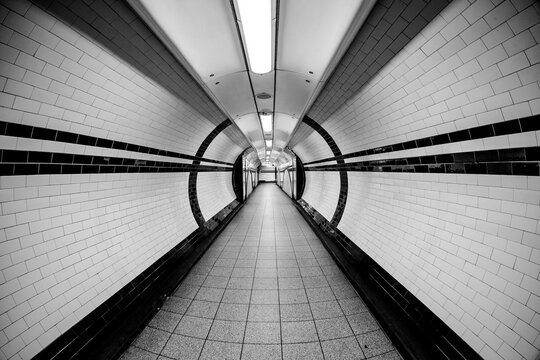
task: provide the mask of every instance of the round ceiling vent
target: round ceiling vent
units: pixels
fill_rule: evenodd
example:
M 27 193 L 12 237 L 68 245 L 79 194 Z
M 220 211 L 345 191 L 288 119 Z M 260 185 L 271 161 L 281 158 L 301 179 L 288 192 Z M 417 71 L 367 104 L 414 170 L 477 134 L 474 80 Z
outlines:
M 271 95 L 267 93 L 263 92 L 264 93 L 260 93 L 255 96 L 259 99 L 267 99 L 271 98 Z

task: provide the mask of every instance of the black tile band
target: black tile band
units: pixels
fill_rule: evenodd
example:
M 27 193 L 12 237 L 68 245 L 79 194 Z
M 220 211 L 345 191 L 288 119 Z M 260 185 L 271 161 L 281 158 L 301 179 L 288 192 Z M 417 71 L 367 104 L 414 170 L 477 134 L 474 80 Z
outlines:
M 204 226 L 205 222 L 204 216 L 203 216 L 198 202 L 197 187 L 197 178 L 198 176 L 197 172 L 190 172 L 188 182 L 188 193 L 191 210 L 194 217 L 197 223 L 200 227 Z M 222 131 L 232 124 L 231 120 L 227 119 L 219 124 L 205 139 L 201 144 L 195 155 L 197 158 L 201 158 L 212 142 Z M 194 160 L 192 166 L 200 166 L 200 160 Z M 227 170 L 232 172 L 232 167 Z
M 481 360 L 480 356 L 462 339 L 417 298 L 412 294 L 351 240 L 306 202 L 302 199 L 294 204 L 316 233 L 330 253 L 347 276 L 355 288 L 403 356 L 408 359 L 427 360 L 437 359 L 458 360 Z
M 115 359 L 120 357 L 122 353 L 151 318 L 165 300 L 175 289 L 187 273 L 218 235 L 238 212 L 243 205 L 235 200 L 227 206 L 209 220 L 204 227 L 196 230 L 125 286 L 34 357 L 35 360 L 66 359 Z
M 65 153 L 39 152 L 35 151 L 5 150 L 0 150 L 0 176 L 25 175 L 64 174 L 117 173 L 142 173 L 185 172 L 211 172 L 232 171 L 232 167 L 216 166 L 145 160 L 139 159 L 73 154 Z
M 0 135 L 34 139 L 41 140 L 55 141 L 82 145 L 93 146 L 110 149 L 122 150 L 169 157 L 191 160 L 197 160 L 205 162 L 227 165 L 233 165 L 232 163 L 211 159 L 206 159 L 201 156 L 184 154 L 170 151 L 153 148 L 117 141 L 57 130 L 53 130 L 41 127 L 20 124 L 0 121 Z
M 478 174 L 519 175 L 540 176 L 540 147 L 527 147 L 525 148 L 517 148 L 468 152 L 432 155 L 417 157 L 387 159 L 305 167 L 305 171 L 341 171 L 380 172 L 404 172 L 427 173 L 455 173 Z
M 347 173 L 345 170 L 339 171 L 340 179 L 340 189 L 338 201 L 336 208 L 332 217 L 331 222 L 334 226 L 338 225 L 342 217 L 346 205 L 348 193 L 348 180 Z M 338 165 L 344 165 L 344 160 L 340 158 L 342 154 L 338 146 L 330 134 L 317 122 L 305 115 L 302 121 L 307 125 L 314 129 L 326 142 L 335 156 Z
M 480 139 L 503 135 L 507 135 L 540 130 L 540 115 L 533 116 L 481 126 L 414 140 L 360 151 L 318 160 L 306 163 L 303 165 L 311 165 L 324 162 L 350 158 L 411 149 L 451 143 L 463 141 Z

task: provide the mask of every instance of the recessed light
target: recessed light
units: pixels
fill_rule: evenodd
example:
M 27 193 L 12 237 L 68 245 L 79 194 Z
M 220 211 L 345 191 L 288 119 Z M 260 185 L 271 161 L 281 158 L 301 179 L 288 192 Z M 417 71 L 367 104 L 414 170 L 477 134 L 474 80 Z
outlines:
M 214 77 L 214 74 L 211 74 L 208 76 L 213 77 Z
M 313 71 L 309 71 L 309 74 L 313 74 Z
M 218 81 L 219 82 L 215 82 L 215 85 L 217 85 L 221 83 Z
M 306 83 L 310 83 L 310 80 L 306 79 L 306 81 L 305 79 Z

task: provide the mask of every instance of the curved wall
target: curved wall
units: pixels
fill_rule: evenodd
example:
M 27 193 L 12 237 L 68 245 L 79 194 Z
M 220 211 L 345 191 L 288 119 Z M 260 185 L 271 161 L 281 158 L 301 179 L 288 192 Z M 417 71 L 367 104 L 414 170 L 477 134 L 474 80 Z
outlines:
M 205 222 L 235 199 L 231 186 L 232 162 L 248 144 L 238 129 L 224 122 L 225 117 L 151 32 L 123 2 L 112 3 L 99 0 L 87 7 L 83 1 L 62 2 L 28 1 L 4 2 L 0 5 L 0 123 L 0 147 L 2 151 L 0 186 L 0 358 L 32 358 L 147 269 L 156 261 L 197 232 L 199 227 L 189 205 L 198 202 Z M 190 173 L 199 178 L 194 188 L 189 181 Z M 196 153 L 205 139 L 209 141 L 201 155 Z
M 339 157 L 306 157 L 315 136 L 327 141 L 315 131 L 300 130 L 291 142 L 306 163 L 306 188 L 303 198 L 330 222 L 337 199 L 337 192 L 338 172 L 347 171 L 346 207 L 337 228 L 426 306 L 484 359 L 535 359 L 540 352 L 540 281 L 539 223 L 540 185 L 538 154 L 540 102 L 540 31 L 540 9 L 535 2 L 502 1 L 495 5 L 488 1 L 469 2 L 457 0 L 445 7 L 441 1 L 428 3 L 392 1 L 377 4 L 333 75 L 307 114 L 325 129 L 345 156 Z M 336 164 L 340 158 L 346 165 Z

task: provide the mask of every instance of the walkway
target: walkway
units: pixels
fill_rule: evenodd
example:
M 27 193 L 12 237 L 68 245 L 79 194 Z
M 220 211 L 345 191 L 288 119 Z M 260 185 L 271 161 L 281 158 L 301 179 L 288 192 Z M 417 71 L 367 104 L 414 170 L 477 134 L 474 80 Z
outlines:
M 266 359 L 402 359 L 346 278 L 286 195 L 274 184 L 261 184 L 236 217 L 209 249 L 174 293 L 122 356 L 121 360 L 134 359 Z

